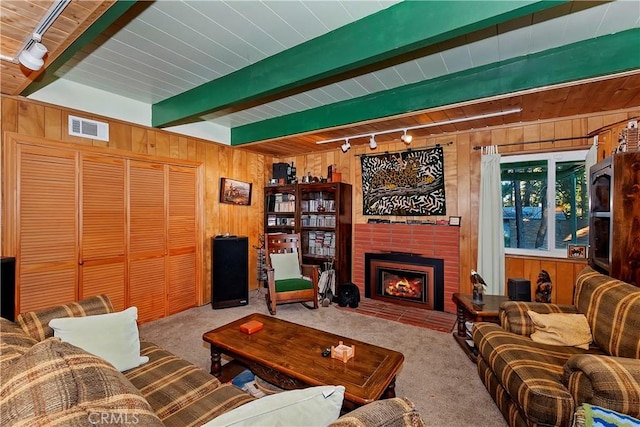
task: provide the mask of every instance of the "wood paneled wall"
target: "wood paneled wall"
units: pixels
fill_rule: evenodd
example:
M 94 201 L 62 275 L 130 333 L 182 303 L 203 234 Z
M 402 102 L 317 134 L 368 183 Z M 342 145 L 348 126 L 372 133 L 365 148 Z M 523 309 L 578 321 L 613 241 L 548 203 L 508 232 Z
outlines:
M 587 260 L 562 259 L 554 258 L 542 258 L 518 256 L 506 256 L 505 263 L 505 274 L 506 278 L 524 278 L 531 281 L 531 300 L 534 301 L 537 284 L 537 279 L 541 270 L 547 271 L 552 281 L 552 290 L 551 301 L 555 303 L 564 304 L 572 304 L 574 287 L 576 277 L 587 264 Z
M 341 152 L 337 143 L 324 152 L 295 157 L 274 158 L 160 130 L 104 118 L 19 97 L 2 96 L 1 130 L 54 140 L 105 147 L 152 156 L 186 159 L 202 162 L 205 167 L 205 231 L 202 243 L 205 256 L 205 287 L 201 295 L 203 303 L 210 301 L 210 272 L 211 258 L 210 237 L 226 232 L 249 237 L 250 246 L 257 244 L 259 234 L 263 233 L 263 188 L 271 174 L 272 162 L 294 162 L 300 177 L 310 171 L 314 176 L 326 176 L 328 165 L 336 164 L 343 180 L 352 184 L 354 193 L 353 214 L 354 224 L 366 223 L 369 217 L 362 215 L 362 197 L 359 155 L 372 153 L 368 146 L 356 146 L 346 153 Z M 467 277 L 470 270 L 476 266 L 477 252 L 477 218 L 480 175 L 480 151 L 473 150 L 474 146 L 535 141 L 584 136 L 596 130 L 640 115 L 640 108 L 629 110 L 475 130 L 417 139 L 410 146 L 415 149 L 430 147 L 436 144 L 453 143 L 444 147 L 447 208 L 447 216 L 433 219 L 446 219 L 450 216 L 461 216 L 460 245 L 460 277 Z M 582 263 L 560 259 L 520 257 L 507 260 L 507 277 L 527 277 L 534 285 L 540 268 L 548 269 L 554 282 L 555 301 L 566 302 L 573 286 L 573 279 L 565 281 L 566 262 L 573 265 L 573 272 L 581 270 Z M 73 137 L 67 134 L 67 114 L 110 122 L 110 142 Z M 248 207 L 237 206 L 219 203 L 220 177 L 228 177 L 253 183 L 252 204 Z M 499 149 L 502 154 L 578 148 L 586 147 L 591 141 L 577 140 L 515 145 Z M 250 289 L 256 289 L 256 252 L 250 249 Z M 377 152 L 404 150 L 407 146 L 399 140 L 392 143 L 380 143 Z M 462 292 L 471 292 L 471 281 L 463 280 L 460 288 Z M 2 233 L 2 255 L 11 256 L 15 254 L 5 252 L 7 233 Z M 3 222 L 3 232 L 12 226 Z M 408 217 L 390 218 L 400 220 L 413 219 Z
M 205 172 L 204 219 L 204 234 L 201 242 L 205 260 L 203 273 L 206 281 L 199 299 L 204 303 L 209 302 L 211 297 L 211 251 L 210 238 L 218 234 L 230 233 L 249 237 L 250 250 L 249 285 L 251 289 L 257 288 L 257 252 L 251 247 L 258 244 L 258 235 L 263 232 L 263 188 L 271 173 L 272 158 L 208 141 L 175 134 L 169 132 L 105 118 L 82 112 L 63 108 L 19 97 L 1 96 L 2 111 L 0 127 L 3 135 L 2 153 L 4 158 L 4 132 L 12 132 L 57 141 L 96 146 L 157 157 L 190 160 L 203 163 Z M 110 138 L 108 142 L 70 136 L 67 131 L 67 118 L 69 114 L 81 117 L 109 122 Z M 250 206 L 238 206 L 219 203 L 219 189 L 221 176 L 253 183 L 252 202 Z M 16 256 L 9 252 L 16 244 L 9 241 L 14 233 L 5 232 L 13 228 L 13 224 L 5 224 L 4 217 L 0 211 L 2 222 L 2 256 Z M 7 173 L 7 168 L 3 166 L 3 173 Z
M 502 154 L 588 148 L 592 141 L 584 139 L 523 144 L 526 142 L 585 136 L 603 127 L 640 115 L 640 109 L 634 109 L 568 118 L 481 129 L 417 139 L 410 144 L 413 149 L 431 147 L 437 144 L 452 144 L 444 146 L 447 217 L 429 217 L 433 220 L 446 219 L 450 216 L 461 216 L 460 261 L 461 292 L 470 293 L 472 288 L 469 280 L 465 280 L 472 268 L 476 268 L 477 252 L 477 213 L 479 209 L 480 162 L 481 153 L 472 147 L 513 143 L 524 143 L 500 148 Z M 294 162 L 299 176 L 310 172 L 314 176 L 327 176 L 327 165 L 337 164 L 342 180 L 353 184 L 353 214 L 354 224 L 366 223 L 369 217 L 362 214 L 362 195 L 360 161 L 359 155 L 375 153 L 367 145 L 354 147 L 346 153 L 342 153 L 337 142 L 329 151 L 302 156 L 278 158 L 274 161 Z M 566 302 L 573 289 L 573 277 L 569 278 L 563 275 L 569 262 L 574 270 L 580 270 L 584 263 L 561 259 L 524 257 L 509 261 L 506 277 L 524 277 L 532 281 L 534 287 L 541 267 L 547 269 L 555 283 L 554 290 L 554 301 Z M 380 153 L 403 150 L 408 147 L 398 137 L 397 143 L 380 143 L 375 152 Z M 392 220 L 425 219 L 424 217 L 385 217 Z M 345 137 L 350 134 L 345 130 Z

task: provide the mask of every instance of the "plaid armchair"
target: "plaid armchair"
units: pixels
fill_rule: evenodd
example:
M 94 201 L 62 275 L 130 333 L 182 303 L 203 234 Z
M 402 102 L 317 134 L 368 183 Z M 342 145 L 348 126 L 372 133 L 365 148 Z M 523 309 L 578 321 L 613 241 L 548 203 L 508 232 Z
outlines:
M 473 339 L 479 351 L 478 370 L 481 379 L 511 426 L 566 426 L 571 424 L 576 409 L 585 402 L 639 418 L 640 411 L 640 288 L 598 273 L 588 266 L 579 274 L 574 295 L 574 305 L 545 304 L 510 301 L 502 304 L 500 313 L 501 325 L 478 323 L 474 326 Z M 534 331 L 534 325 L 527 313 L 528 309 L 542 313 L 581 313 L 585 315 L 593 336 L 593 342 L 588 349 L 536 343 L 529 337 Z

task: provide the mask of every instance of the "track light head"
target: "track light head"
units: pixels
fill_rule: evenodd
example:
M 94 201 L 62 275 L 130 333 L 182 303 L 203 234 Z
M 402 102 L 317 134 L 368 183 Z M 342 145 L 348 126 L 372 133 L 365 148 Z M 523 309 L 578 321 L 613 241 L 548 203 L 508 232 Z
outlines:
M 375 135 L 371 135 L 369 142 L 370 149 L 374 149 L 377 148 L 377 142 L 375 140 Z
M 401 139 L 405 144 L 409 144 L 411 143 L 413 138 L 412 135 L 408 134 L 406 129 L 405 128 L 403 135 L 402 134 Z
M 39 70 L 44 64 L 43 58 L 48 50 L 43 44 L 36 41 L 30 46 L 28 50 L 23 50 L 20 54 L 18 58 L 19 62 L 24 66 L 29 69 L 35 71 Z
M 351 147 L 351 146 L 348 139 L 346 139 L 344 143 L 341 145 L 341 149 L 343 153 L 346 153 Z

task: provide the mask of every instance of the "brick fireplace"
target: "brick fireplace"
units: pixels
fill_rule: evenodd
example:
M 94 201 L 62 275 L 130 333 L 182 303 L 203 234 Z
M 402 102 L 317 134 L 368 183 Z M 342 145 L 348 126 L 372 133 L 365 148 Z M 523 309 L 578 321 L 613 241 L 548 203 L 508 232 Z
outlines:
M 427 258 L 409 253 L 397 252 L 372 253 L 366 252 L 365 257 L 365 284 L 367 284 L 365 291 L 365 297 L 391 302 L 396 304 L 426 309 L 444 311 L 444 276 L 443 259 Z
M 397 254 L 404 260 L 407 255 L 425 259 L 442 260 L 444 276 L 439 291 L 433 284 L 431 289 L 425 286 L 425 290 L 432 293 L 422 299 L 431 299 L 432 307 L 451 313 L 456 313 L 456 307 L 452 300 L 452 294 L 459 291 L 459 264 L 460 260 L 459 245 L 459 227 L 444 225 L 410 224 L 356 224 L 354 228 L 354 244 L 353 277 L 354 282 L 360 289 L 361 295 L 369 296 L 372 290 L 367 280 L 373 275 L 371 271 L 366 271 L 365 254 L 370 258 L 372 254 Z M 416 296 L 415 301 L 405 302 L 408 298 L 400 298 L 400 304 L 415 304 L 421 303 Z M 420 272 L 411 270 L 409 281 L 416 282 L 414 275 Z M 388 301 L 394 302 L 398 295 L 386 295 Z M 398 268 L 402 271 L 407 269 L 403 266 Z M 437 276 L 432 272 L 431 277 Z

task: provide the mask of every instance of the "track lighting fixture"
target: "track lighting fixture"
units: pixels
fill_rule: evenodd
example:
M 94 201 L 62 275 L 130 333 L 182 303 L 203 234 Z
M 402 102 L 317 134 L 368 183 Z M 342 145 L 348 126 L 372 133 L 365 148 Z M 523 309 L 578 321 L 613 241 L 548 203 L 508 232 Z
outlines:
M 402 136 L 401 135 L 401 140 L 406 144 L 410 144 L 412 141 L 413 137 L 411 134 L 407 134 L 407 129 L 404 129 L 404 132 Z
M 369 146 L 372 150 L 373 149 L 377 148 L 377 142 L 375 140 L 375 135 L 371 135 L 369 142 Z
M 44 64 L 43 58 L 48 51 L 46 47 L 41 43 L 34 41 L 28 49 L 22 51 L 19 56 L 18 60 L 22 65 L 31 70 L 36 71 L 40 69 Z
M 518 113 L 522 111 L 521 107 L 514 109 L 461 118 L 413 126 L 405 128 L 400 128 L 377 132 L 337 138 L 319 141 L 315 144 L 322 144 L 345 141 L 341 147 L 342 151 L 346 153 L 351 147 L 349 140 L 352 139 L 369 137 L 369 145 L 371 149 L 377 148 L 377 143 L 375 140 L 375 136 L 385 134 L 403 132 L 401 139 L 406 145 L 412 142 L 413 136 L 406 132 L 416 129 L 420 129 L 444 125 L 495 117 Z
M 30 37 L 26 38 L 21 46 L 13 56 L 0 54 L 0 60 L 7 61 L 16 64 L 20 63 L 25 67 L 34 71 L 40 70 L 44 64 L 44 58 L 48 50 L 41 42 L 42 35 L 46 32 L 60 15 L 71 0 L 55 0 L 48 2 L 52 5 L 38 23 Z

